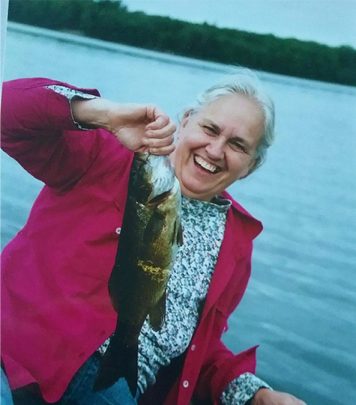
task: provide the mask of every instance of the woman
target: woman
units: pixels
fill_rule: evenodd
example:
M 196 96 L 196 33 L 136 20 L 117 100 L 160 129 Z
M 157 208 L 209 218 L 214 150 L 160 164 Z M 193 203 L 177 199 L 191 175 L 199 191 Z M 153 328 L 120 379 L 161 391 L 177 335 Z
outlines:
M 260 165 L 273 137 L 273 105 L 251 73 L 241 72 L 226 82 L 213 87 L 205 92 L 196 107 L 186 111 L 177 130 L 177 142 L 173 143 L 174 125 L 164 113 L 152 106 L 122 105 L 100 98 L 95 90 L 78 89 L 65 83 L 44 79 L 21 80 L 7 83 L 3 88 L 2 148 L 30 173 L 45 183 L 25 226 L 3 252 L 2 296 L 3 320 L 3 363 L 14 394 L 15 403 L 34 404 L 50 402 L 77 404 L 128 404 L 137 402 L 152 404 L 189 404 L 191 400 L 208 403 L 241 404 L 304 404 L 292 395 L 276 392 L 255 376 L 255 347 L 234 356 L 221 341 L 228 317 L 242 298 L 250 275 L 252 241 L 263 227 L 224 191 L 231 183 L 248 175 Z M 154 332 L 146 322 L 140 334 L 138 394 L 136 399 L 132 397 L 123 378 L 105 391 L 93 392 L 92 388 L 106 343 L 115 328 L 116 316 L 109 299 L 107 284 L 113 265 L 121 228 L 127 194 L 127 186 L 133 155 L 137 150 L 170 156 L 182 189 L 184 242 L 178 253 L 169 283 L 166 321 L 160 332 Z

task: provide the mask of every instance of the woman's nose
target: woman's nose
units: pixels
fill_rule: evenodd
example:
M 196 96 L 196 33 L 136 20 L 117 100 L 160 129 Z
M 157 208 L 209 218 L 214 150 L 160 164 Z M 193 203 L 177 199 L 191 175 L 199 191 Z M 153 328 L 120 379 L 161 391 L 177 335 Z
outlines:
M 225 149 L 225 144 L 223 139 L 221 138 L 215 138 L 210 140 L 206 147 L 206 152 L 207 150 L 208 155 L 211 159 L 218 160 L 222 159 L 224 157 Z

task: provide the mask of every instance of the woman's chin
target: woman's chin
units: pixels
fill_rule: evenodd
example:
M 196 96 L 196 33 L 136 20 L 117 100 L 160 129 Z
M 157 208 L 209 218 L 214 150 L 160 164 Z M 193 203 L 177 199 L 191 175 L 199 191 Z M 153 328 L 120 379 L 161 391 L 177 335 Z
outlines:
M 197 187 L 192 184 L 185 184 L 181 183 L 181 193 L 186 197 L 194 199 L 207 201 L 211 200 L 212 196 L 211 197 L 209 192 L 208 194 L 207 191 L 202 189 L 201 187 Z

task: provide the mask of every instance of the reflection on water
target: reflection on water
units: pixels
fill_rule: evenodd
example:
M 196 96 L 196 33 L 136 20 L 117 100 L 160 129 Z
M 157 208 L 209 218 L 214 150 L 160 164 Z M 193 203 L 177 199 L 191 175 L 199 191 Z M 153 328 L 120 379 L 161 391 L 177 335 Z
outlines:
M 352 403 L 355 397 L 356 356 L 354 348 L 356 337 L 355 315 L 356 301 L 356 214 L 356 136 L 355 108 L 356 92 L 354 88 L 263 74 L 263 79 L 275 99 L 277 110 L 277 140 L 264 167 L 248 178 L 231 187 L 230 192 L 251 212 L 263 221 L 265 229 L 262 235 L 256 240 L 252 278 L 244 300 L 232 318 L 224 341 L 235 351 L 260 343 L 258 374 L 277 389 L 291 392 L 305 399 L 309 405 L 334 405 Z M 152 54 L 130 49 L 130 53 L 120 51 L 114 46 L 107 49 L 31 35 L 10 30 L 7 38 L 5 78 L 44 76 L 60 79 L 80 86 L 99 88 L 104 96 L 122 101 L 146 102 L 157 103 L 175 118 L 184 106 L 188 105 L 196 94 L 232 68 L 220 65 L 162 57 L 155 59 Z M 3 245 L 19 230 L 41 185 L 24 172 L 16 163 L 2 153 L 2 241 Z

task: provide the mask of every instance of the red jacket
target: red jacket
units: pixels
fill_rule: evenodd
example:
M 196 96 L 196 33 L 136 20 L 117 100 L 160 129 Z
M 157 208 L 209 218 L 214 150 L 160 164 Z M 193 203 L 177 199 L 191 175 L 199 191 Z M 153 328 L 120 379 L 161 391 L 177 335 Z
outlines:
M 126 200 L 128 180 L 133 154 L 121 145 L 112 134 L 102 129 L 86 131 L 76 130 L 72 120 L 68 100 L 44 87 L 51 84 L 69 85 L 45 79 L 25 79 L 5 83 L 3 89 L 2 118 L 2 148 L 22 165 L 26 170 L 45 184 L 34 204 L 26 225 L 4 249 L 2 259 L 2 356 L 12 389 L 34 382 L 38 383 L 45 399 L 50 402 L 58 401 L 77 370 L 114 330 L 116 317 L 109 298 L 107 284 L 114 262 Z M 260 223 L 234 201 L 228 213 L 225 235 L 202 315 L 187 352 L 166 370 L 161 370 L 156 383 L 141 399 L 149 403 L 188 404 L 193 394 L 196 398 L 218 403 L 221 392 L 232 379 L 242 373 L 255 371 L 255 347 L 235 356 L 221 343 L 221 336 L 227 326 L 227 318 L 241 300 L 250 276 L 252 240 L 263 229 Z M 97 90 L 82 90 L 97 95 Z

